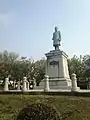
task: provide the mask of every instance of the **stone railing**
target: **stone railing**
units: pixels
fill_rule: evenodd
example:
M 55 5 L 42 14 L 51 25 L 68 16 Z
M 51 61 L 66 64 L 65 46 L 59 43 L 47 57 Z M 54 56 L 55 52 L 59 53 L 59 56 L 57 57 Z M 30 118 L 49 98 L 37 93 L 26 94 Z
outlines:
M 24 92 L 30 90 L 31 90 L 29 86 L 30 84 L 30 82 L 28 82 L 27 77 L 23 77 L 22 84 L 22 91 Z M 46 93 L 47 92 L 49 91 L 49 76 L 47 75 L 45 75 L 43 89 Z M 4 87 L 4 91 L 9 91 L 9 78 L 5 78 Z M 17 91 L 21 90 L 21 82 L 19 81 L 17 81 Z M 14 85 L 15 88 L 15 82 L 13 83 Z
M 21 84 L 19 80 L 17 83 L 18 84 L 17 87 L 17 91 L 19 91 L 19 90 L 25 92 L 25 91 L 29 91 L 30 90 L 29 85 L 30 84 L 27 80 L 27 77 L 24 77 L 22 81 L 22 90 L 21 90 L 21 86 L 20 88 Z M 74 91 L 79 91 L 79 87 L 77 87 L 77 81 L 76 74 L 73 73 L 71 78 L 72 80 L 72 82 L 71 91 L 76 92 Z M 49 84 L 49 76 L 47 75 L 45 75 L 43 87 L 43 91 L 45 92 L 49 92 L 50 91 Z M 9 78 L 5 78 L 4 87 L 4 91 L 9 91 Z

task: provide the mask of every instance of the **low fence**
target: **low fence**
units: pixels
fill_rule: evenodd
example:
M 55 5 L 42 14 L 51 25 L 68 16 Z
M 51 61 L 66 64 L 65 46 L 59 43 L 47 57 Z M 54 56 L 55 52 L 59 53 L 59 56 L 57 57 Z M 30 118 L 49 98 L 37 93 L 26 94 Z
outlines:
M 47 75 L 45 75 L 43 87 L 43 89 L 39 89 L 31 90 L 29 86 L 30 86 L 30 84 L 27 80 L 27 77 L 24 77 L 22 81 L 22 85 L 20 81 L 17 82 L 17 90 L 16 90 L 12 88 L 16 88 L 15 87 L 14 83 L 13 86 L 10 86 L 9 82 L 9 78 L 5 78 L 5 81 L 3 86 L 2 87 L 1 91 L 8 92 L 20 92 L 18 91 L 23 92 L 31 92 L 29 91 L 37 92 L 35 91 L 42 92 L 51 92 L 49 91 L 55 92 L 59 92 L 57 91 L 61 92 L 59 91 L 63 92 L 68 90 L 63 90 L 62 89 L 60 90 L 53 89 L 52 91 L 49 87 L 49 76 Z M 77 86 L 77 81 L 76 74 L 72 74 L 72 83 L 71 90 L 68 91 L 70 92 L 73 91 L 71 92 L 75 92 L 79 91 L 79 88 Z

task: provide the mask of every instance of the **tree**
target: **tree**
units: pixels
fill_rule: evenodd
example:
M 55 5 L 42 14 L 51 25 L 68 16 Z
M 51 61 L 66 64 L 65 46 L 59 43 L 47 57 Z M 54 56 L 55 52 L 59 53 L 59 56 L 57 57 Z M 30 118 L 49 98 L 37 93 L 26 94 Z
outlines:
M 90 77 L 90 55 L 86 55 L 83 57 L 84 65 L 84 77 L 86 78 Z
M 76 77 L 79 78 L 83 76 L 84 68 L 84 63 L 81 59 L 81 57 L 77 57 L 75 54 L 73 57 L 74 58 L 68 59 L 69 72 L 71 76 L 72 73 L 74 73 L 78 76 Z
M 41 59 L 41 60 L 35 62 L 34 65 L 33 76 L 36 80 L 37 85 L 39 85 L 39 83 L 40 83 L 43 78 L 44 80 L 45 70 L 45 66 L 46 60 L 45 59 Z
M 30 60 L 31 59 L 27 60 L 25 59 L 27 58 L 23 59 L 22 58 L 14 62 L 13 66 L 12 67 L 12 74 L 13 78 L 17 80 L 18 82 L 18 80 L 22 80 L 23 78 L 23 77 L 27 76 L 25 77 L 29 77 L 31 70 L 30 72 L 32 65 L 32 64 Z
M 3 51 L 5 52 L 0 53 L 0 79 L 4 79 L 4 78 L 9 76 L 7 75 L 11 75 L 12 67 L 13 63 L 18 59 L 19 55 L 13 52 L 8 53 L 7 51 Z

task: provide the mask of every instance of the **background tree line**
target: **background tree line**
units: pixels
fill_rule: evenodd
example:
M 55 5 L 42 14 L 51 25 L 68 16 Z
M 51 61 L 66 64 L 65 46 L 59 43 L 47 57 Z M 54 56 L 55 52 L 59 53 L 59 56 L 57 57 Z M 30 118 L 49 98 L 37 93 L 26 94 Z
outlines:
M 6 78 L 4 77 L 9 77 L 10 79 L 18 81 L 19 80 L 23 80 L 21 79 L 25 76 L 27 76 L 27 78 L 32 80 L 35 79 L 38 85 L 40 81 L 44 78 L 45 72 L 45 64 L 46 60 L 44 59 L 43 59 L 36 61 L 29 59 L 25 58 L 27 57 L 21 57 L 20 59 L 20 57 L 17 53 L 4 51 L 0 53 L 0 80 L 4 80 Z M 90 55 L 87 55 L 78 57 L 75 55 L 70 59 L 68 59 L 68 64 L 70 76 L 72 73 L 76 73 L 78 80 L 85 79 L 90 77 Z

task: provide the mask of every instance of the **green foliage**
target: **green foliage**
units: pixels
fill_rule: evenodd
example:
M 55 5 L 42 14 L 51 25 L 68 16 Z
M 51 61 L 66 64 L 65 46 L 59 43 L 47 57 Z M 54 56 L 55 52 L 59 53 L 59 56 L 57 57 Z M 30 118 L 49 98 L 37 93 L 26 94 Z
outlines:
M 70 75 L 73 73 L 76 73 L 78 79 L 82 79 L 81 78 L 85 80 L 85 79 L 90 77 L 90 55 L 85 55 L 82 57 L 83 56 L 78 57 L 75 55 L 70 59 L 68 59 L 68 63 Z
M 11 72 L 12 77 L 18 81 L 18 80 L 22 80 L 23 78 L 24 77 L 28 75 L 28 72 L 30 72 L 29 69 L 30 65 L 31 67 L 31 62 L 30 61 L 26 61 L 25 59 L 25 61 L 17 60 L 17 62 L 16 60 L 12 66 L 12 74 Z
M 34 75 L 36 76 L 34 76 L 36 80 L 37 85 L 39 85 L 40 82 L 43 78 L 44 80 L 45 70 L 45 66 L 46 60 L 42 59 L 44 60 L 36 61 L 35 64 L 35 68 L 36 68 L 34 72 Z
M 17 117 L 17 120 L 26 120 L 24 119 L 29 120 L 60 120 L 59 116 L 55 109 L 49 105 L 45 103 L 34 103 L 30 105 L 29 105 L 21 110 Z
M 88 78 L 89 76 L 90 78 L 90 55 L 86 55 L 83 57 L 84 65 L 84 72 L 83 76 Z
M 40 95 L 40 96 L 38 95 L 34 96 L 36 95 L 31 96 L 33 95 L 15 95 L 11 94 L 13 95 L 0 95 L 0 120 L 16 120 L 18 115 L 23 108 L 26 108 L 26 106 L 33 104 L 33 105 L 37 103 L 46 104 L 47 104 L 47 109 L 48 107 L 48 106 L 52 106 L 57 112 L 61 119 L 62 120 L 90 120 L 90 98 L 86 97 L 78 97 L 62 96 L 48 96 Z M 37 108 L 37 105 L 36 106 Z
M 33 77 L 36 81 L 38 85 L 40 81 L 44 78 L 45 70 L 45 60 L 43 59 L 39 61 L 37 61 L 35 62 L 30 59 L 26 59 L 26 57 L 23 57 L 19 58 L 19 55 L 13 52 L 7 53 L 9 52 L 5 51 L 1 53 L 0 54 L 0 79 L 3 80 L 6 78 L 4 77 L 9 77 L 13 80 L 19 81 L 17 80 L 22 80 L 24 76 L 26 76 L 30 79 L 33 80 Z
M 84 70 L 84 63 L 80 58 L 75 55 L 72 57 L 74 58 L 68 59 L 68 63 L 70 75 L 73 73 L 75 73 L 77 75 L 77 79 L 78 78 L 82 77 Z
M 21 59 L 17 53 L 4 51 L 5 52 L 0 53 L 0 80 L 4 80 L 6 78 L 4 77 L 9 77 L 13 80 L 22 80 L 24 76 L 25 76 L 29 77 L 27 78 L 33 80 L 33 78 L 36 82 L 38 86 L 40 82 L 44 77 L 45 73 L 45 65 L 46 61 L 47 60 L 43 59 L 36 61 L 37 62 L 30 60 L 32 59 L 27 59 L 27 57 L 21 57 Z M 78 57 L 75 55 L 70 59 L 68 59 L 68 62 L 70 77 L 72 73 L 76 73 L 78 79 L 90 77 L 90 55 L 87 55 Z
M 13 52 L 8 53 L 7 51 L 2 52 L 4 53 L 0 53 L 0 79 L 5 79 L 5 77 L 9 77 L 7 76 L 11 75 L 12 67 L 13 63 L 17 60 L 19 55 Z

